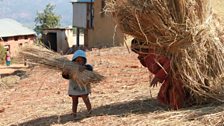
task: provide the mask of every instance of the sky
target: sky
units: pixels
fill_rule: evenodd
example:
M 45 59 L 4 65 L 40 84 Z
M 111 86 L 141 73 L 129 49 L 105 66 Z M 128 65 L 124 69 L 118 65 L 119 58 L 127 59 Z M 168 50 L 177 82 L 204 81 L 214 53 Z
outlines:
M 50 3 L 56 6 L 54 10 L 56 15 L 62 16 L 61 17 L 61 25 L 64 26 L 71 26 L 72 24 L 72 7 L 71 0 L 0 0 L 0 19 L 5 18 L 10 18 L 14 19 L 19 22 L 26 26 L 31 27 L 29 28 L 34 28 L 35 24 L 35 22 L 34 21 L 37 14 L 37 12 L 42 12 L 46 6 L 46 5 Z

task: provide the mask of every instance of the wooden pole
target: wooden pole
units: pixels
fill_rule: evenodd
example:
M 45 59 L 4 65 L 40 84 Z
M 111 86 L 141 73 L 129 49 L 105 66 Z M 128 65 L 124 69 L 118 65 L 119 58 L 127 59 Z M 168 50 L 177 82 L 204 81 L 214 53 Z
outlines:
M 79 47 L 80 43 L 80 30 L 81 29 L 77 28 L 77 32 L 76 41 L 76 46 Z

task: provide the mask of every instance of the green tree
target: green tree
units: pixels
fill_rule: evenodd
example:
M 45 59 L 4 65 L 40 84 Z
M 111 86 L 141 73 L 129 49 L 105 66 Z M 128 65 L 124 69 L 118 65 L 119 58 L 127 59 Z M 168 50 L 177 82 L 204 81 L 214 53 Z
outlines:
M 49 4 L 47 4 L 43 12 L 39 13 L 41 12 L 37 12 L 37 15 L 35 19 L 35 24 L 36 22 L 35 28 L 34 30 L 38 33 L 42 33 L 43 29 L 50 28 L 55 28 L 59 26 L 60 26 L 60 18 L 62 18 L 54 13 L 55 5 Z

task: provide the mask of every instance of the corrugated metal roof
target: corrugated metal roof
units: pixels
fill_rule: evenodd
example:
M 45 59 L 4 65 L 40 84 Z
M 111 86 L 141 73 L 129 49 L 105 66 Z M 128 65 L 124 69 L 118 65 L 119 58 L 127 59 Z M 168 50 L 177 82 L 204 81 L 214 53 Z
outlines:
M 73 0 L 70 2 L 75 3 L 76 2 L 77 3 L 90 2 L 94 2 L 94 0 Z
M 37 34 L 34 31 L 24 26 L 20 23 L 12 19 L 4 18 L 5 19 L 0 19 L 0 37 L 8 37 L 13 36 L 26 35 L 30 35 Z

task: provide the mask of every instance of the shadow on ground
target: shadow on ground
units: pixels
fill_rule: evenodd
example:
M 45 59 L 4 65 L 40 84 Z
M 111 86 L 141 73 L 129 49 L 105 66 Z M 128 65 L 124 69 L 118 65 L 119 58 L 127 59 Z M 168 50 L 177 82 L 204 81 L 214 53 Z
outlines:
M 155 100 L 157 99 L 146 99 L 144 100 L 137 100 L 120 103 L 112 104 L 104 106 L 103 106 L 93 109 L 91 116 L 95 116 L 112 115 L 116 115 L 120 117 L 129 115 L 130 114 L 143 114 L 152 112 L 157 111 L 163 110 L 167 110 L 169 109 L 164 109 L 164 106 L 162 106 Z M 64 124 L 71 121 L 79 121 L 85 118 L 91 117 L 89 116 L 81 117 L 77 119 L 73 119 L 75 118 L 70 114 L 66 114 L 64 115 L 55 115 L 47 117 L 43 117 L 35 119 L 25 122 L 18 124 L 20 126 L 49 126 L 52 124 Z M 78 113 L 81 115 L 86 115 L 84 114 L 88 112 L 84 112 L 86 111 Z M 10 125 L 13 126 L 15 125 Z
M 93 109 L 92 114 L 89 116 L 83 116 L 77 119 L 74 118 L 71 114 L 59 115 L 55 115 L 47 117 L 42 117 L 18 124 L 18 126 L 49 126 L 53 124 L 64 124 L 68 122 L 74 122 L 82 120 L 82 119 L 96 116 L 111 115 L 115 115 L 119 117 L 127 116 L 130 114 L 145 114 L 154 112 L 159 111 L 169 111 L 169 108 L 158 103 L 156 99 L 145 99 L 143 100 L 137 100 L 107 105 L 103 106 Z M 206 109 L 208 108 L 212 108 L 216 106 L 222 107 L 222 104 L 212 104 L 209 104 L 201 106 L 187 108 L 181 109 L 184 110 L 190 110 L 194 111 L 195 110 L 197 114 L 194 115 L 194 118 L 200 117 L 204 115 L 210 114 L 217 113 L 218 110 L 212 109 Z M 84 115 L 88 112 L 84 111 L 79 113 L 80 115 Z M 192 117 L 188 117 L 190 121 Z M 12 125 L 10 126 L 14 126 L 16 125 Z
M 25 78 L 29 76 L 27 75 L 26 71 L 22 70 L 17 70 L 12 73 L 2 74 L 1 75 L 2 78 L 15 75 L 16 76 L 20 76 L 18 77 Z

